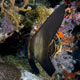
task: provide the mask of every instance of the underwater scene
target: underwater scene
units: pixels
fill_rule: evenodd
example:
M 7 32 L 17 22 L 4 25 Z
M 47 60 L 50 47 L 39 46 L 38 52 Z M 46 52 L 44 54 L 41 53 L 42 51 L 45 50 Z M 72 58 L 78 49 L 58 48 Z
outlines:
M 80 80 L 80 0 L 0 0 L 0 80 Z

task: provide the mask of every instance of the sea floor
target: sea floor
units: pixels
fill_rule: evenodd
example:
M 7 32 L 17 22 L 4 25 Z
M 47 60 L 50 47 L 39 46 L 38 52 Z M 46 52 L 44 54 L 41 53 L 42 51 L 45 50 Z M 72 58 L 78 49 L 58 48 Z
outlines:
M 6 63 L 15 65 L 20 71 L 21 73 L 21 80 L 49 80 L 50 77 L 48 75 L 42 68 L 38 62 L 36 62 L 37 67 L 39 68 L 40 74 L 39 75 L 35 75 L 35 74 L 31 72 L 32 70 L 28 62 L 28 59 L 26 58 L 21 57 L 17 56 L 9 55 L 7 56 L 2 57 L 1 55 L 0 60 L 1 62 L 5 62 Z

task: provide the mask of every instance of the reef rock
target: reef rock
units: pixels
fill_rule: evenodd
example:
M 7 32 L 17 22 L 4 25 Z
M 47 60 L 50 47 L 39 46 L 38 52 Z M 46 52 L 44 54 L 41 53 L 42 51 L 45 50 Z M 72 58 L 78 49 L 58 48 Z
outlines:
M 21 76 L 21 74 L 19 70 L 14 66 L 9 64 L 0 62 L 0 80 L 20 80 Z
M 36 75 L 31 73 L 26 70 L 21 70 L 21 80 L 44 80 L 42 79 L 41 78 L 36 76 Z

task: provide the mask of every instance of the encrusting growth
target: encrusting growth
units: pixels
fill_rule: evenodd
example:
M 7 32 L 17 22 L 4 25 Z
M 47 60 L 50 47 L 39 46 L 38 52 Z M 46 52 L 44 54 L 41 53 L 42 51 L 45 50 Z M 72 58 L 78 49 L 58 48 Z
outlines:
M 25 26 L 23 24 L 19 25 L 19 23 L 18 19 L 17 19 L 15 14 L 13 13 L 16 11 L 24 11 L 25 12 L 31 9 L 29 6 L 26 10 L 25 8 L 29 1 L 28 0 L 24 0 L 24 3 L 22 7 L 14 6 L 15 4 L 15 0 L 10 0 L 10 2 L 11 4 L 6 3 L 5 0 L 2 0 L 0 4 L 1 9 L 1 13 L 5 14 L 3 13 L 5 13 L 10 16 L 11 16 L 13 20 L 14 20 L 16 24 L 16 28 L 23 28 Z M 5 7 L 6 7 L 6 8 L 5 9 Z

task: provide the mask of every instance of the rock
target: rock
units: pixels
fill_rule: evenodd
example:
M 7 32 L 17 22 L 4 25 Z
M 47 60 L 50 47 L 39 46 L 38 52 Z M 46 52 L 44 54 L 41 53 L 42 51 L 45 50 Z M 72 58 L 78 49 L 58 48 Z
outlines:
M 21 74 L 19 70 L 14 66 L 10 64 L 0 62 L 0 80 L 20 80 L 21 76 Z
M 36 76 L 36 75 L 31 73 L 26 70 L 21 70 L 21 80 L 44 80 L 42 79 L 41 78 Z

